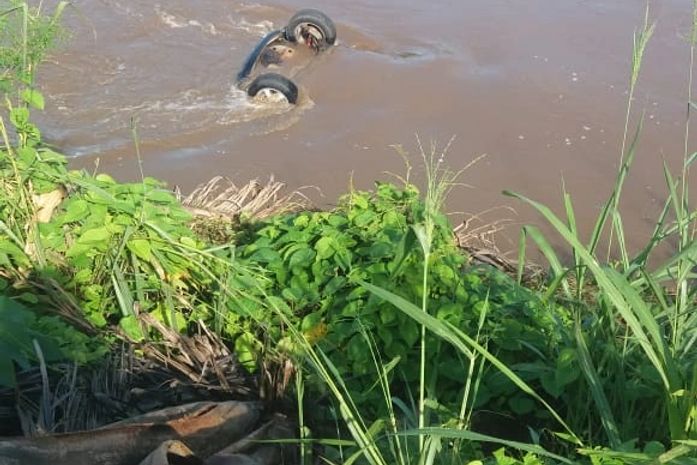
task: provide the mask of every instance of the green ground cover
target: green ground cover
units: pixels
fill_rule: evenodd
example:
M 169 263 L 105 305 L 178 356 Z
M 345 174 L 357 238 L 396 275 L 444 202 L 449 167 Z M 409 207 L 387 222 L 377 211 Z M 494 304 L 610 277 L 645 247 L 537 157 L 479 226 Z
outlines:
M 138 316 L 147 313 L 176 331 L 187 333 L 201 320 L 227 341 L 248 370 L 256 374 L 264 363 L 291 363 L 294 382 L 286 395 L 296 400 L 302 462 L 321 456 L 330 463 L 555 463 L 697 463 L 697 371 L 696 212 L 689 204 L 689 169 L 696 156 L 688 150 L 689 118 L 682 169 L 676 177 L 665 168 L 667 202 L 644 249 L 628 251 L 618 202 L 640 136 L 625 136 L 617 179 L 589 240 L 579 237 L 571 195 L 565 192 L 563 216 L 520 194 L 509 193 L 544 216 L 569 249 L 556 251 L 539 230 L 531 226 L 522 228 L 518 277 L 474 262 L 457 245 L 441 206 L 459 176 L 443 166 L 435 148 L 422 154 L 429 181 L 422 191 L 410 183 L 377 183 L 372 191 L 350 191 L 333 210 L 286 213 L 263 219 L 242 217 L 223 223 L 224 234 L 216 234 L 217 220 L 202 228 L 162 182 L 148 178 L 126 185 L 107 176 L 68 170 L 65 158 L 43 142 L 30 114 L 43 108 L 44 99 L 32 83 L 36 68 L 50 44 L 62 35 L 57 23 L 65 4 L 48 14 L 21 2 L 0 2 L 0 92 L 4 102 L 0 128 L 0 385 L 14 386 L 17 374 L 39 364 L 69 360 L 81 365 L 97 363 L 121 340 L 136 342 L 160 337 L 141 324 Z M 522 267 L 528 242 L 540 248 L 550 267 L 543 280 L 526 282 Z M 643 52 L 653 28 L 648 21 L 636 37 L 628 116 Z M 649 267 L 656 250 L 667 245 L 672 254 Z M 562 252 L 573 258 L 566 262 L 559 258 Z

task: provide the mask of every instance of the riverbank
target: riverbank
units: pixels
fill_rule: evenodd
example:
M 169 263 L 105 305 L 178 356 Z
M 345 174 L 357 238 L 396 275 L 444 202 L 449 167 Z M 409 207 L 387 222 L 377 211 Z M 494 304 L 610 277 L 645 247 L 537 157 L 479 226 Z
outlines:
M 204 214 L 198 221 L 165 185 L 150 178 L 136 184 L 120 184 L 106 175 L 67 171 L 63 157 L 39 145 L 6 146 L 2 153 L 2 276 L 6 322 L 4 384 L 13 387 L 15 370 L 40 365 L 50 373 L 64 371 L 65 361 L 88 366 L 103 363 L 109 352 L 127 342 L 136 358 L 160 353 L 160 362 L 171 363 L 177 334 L 195 334 L 206 328 L 219 336 L 236 361 L 229 373 L 244 374 L 226 395 L 264 398 L 287 404 L 292 397 L 317 396 L 327 402 L 325 411 L 307 406 L 286 411 L 300 420 L 307 438 L 328 439 L 328 425 L 347 417 L 326 418 L 334 402 L 347 402 L 363 418 L 392 418 L 397 432 L 419 427 L 411 402 L 418 406 L 419 379 L 427 380 L 427 417 L 428 437 L 461 437 L 458 454 L 484 457 L 490 443 L 531 442 L 526 429 L 536 431 L 540 458 L 549 450 L 592 453 L 586 444 L 603 444 L 616 434 L 651 439 L 635 447 L 657 447 L 682 430 L 672 415 L 681 414 L 688 425 L 695 398 L 667 400 L 653 374 L 661 366 L 669 383 L 687 383 L 695 363 L 686 330 L 682 344 L 660 354 L 660 344 L 670 344 L 679 333 L 661 333 L 662 321 L 688 325 L 693 321 L 689 313 L 679 322 L 656 310 L 682 305 L 667 285 L 654 286 L 681 263 L 676 259 L 646 277 L 646 269 L 623 276 L 617 267 L 599 269 L 578 246 L 579 264 L 566 266 L 551 257 L 551 273 L 523 287 L 508 263 L 506 273 L 473 259 L 478 251 L 459 248 L 452 226 L 438 208 L 455 177 L 436 163 L 433 182 L 423 195 L 415 186 L 378 183 L 373 191 L 347 193 L 332 211 L 310 211 L 294 197 L 252 194 L 227 217 Z M 203 189 L 195 210 L 202 214 L 212 191 Z M 133 399 L 112 397 L 109 405 L 133 407 Z M 57 418 L 54 433 L 77 422 Z M 204 382 L 209 388 L 225 383 L 225 376 Z M 590 402 L 597 407 L 580 413 L 579 402 Z M 650 424 L 636 420 L 650 412 L 656 420 Z M 545 242 L 530 229 L 524 230 L 540 246 Z M 419 447 L 406 436 L 401 447 Z M 396 438 L 386 432 L 376 445 Z M 634 407 L 624 413 L 616 408 L 628 403 Z M 358 440 L 350 427 L 341 434 Z M 468 430 L 488 435 L 485 439 L 467 434 Z M 608 389 L 623 379 L 625 389 Z M 688 296 L 695 293 L 686 274 Z M 425 363 L 420 363 L 420 346 L 425 348 Z M 82 392 L 87 405 L 97 400 Z M 609 327 L 607 315 L 618 314 Z M 265 186 L 277 193 L 278 183 Z M 604 422 L 615 417 L 614 429 Z M 635 332 L 644 336 L 617 337 Z
M 690 204 L 689 169 L 697 156 L 689 152 L 688 134 L 681 168 L 674 174 L 665 167 L 666 200 L 650 239 L 636 251 L 627 244 L 632 231 L 621 214 L 621 195 L 633 161 L 642 125 L 633 137 L 628 125 L 642 54 L 653 29 L 648 20 L 636 38 L 625 134 L 616 181 L 602 205 L 590 238 L 581 235 L 571 195 L 563 191 L 563 216 L 519 193 L 505 193 L 543 217 L 558 236 L 559 248 L 535 226 L 522 226 L 516 265 L 476 245 L 461 243 L 467 235 L 442 210 L 461 173 L 449 170 L 438 147 L 421 147 L 425 182 L 419 188 L 407 179 L 376 183 L 371 190 L 350 189 L 330 210 L 313 209 L 300 194 L 283 195 L 276 181 L 237 188 L 218 178 L 184 199 L 158 179 L 142 176 L 137 183 L 119 183 L 106 173 L 69 170 L 64 156 L 45 143 L 32 115 L 44 106 L 44 99 L 31 80 L 60 15 L 43 19 L 21 2 L 0 20 L 19 15 L 13 46 L 2 50 L 5 105 L 0 120 L 0 381 L 7 432 L 40 435 L 90 428 L 160 406 L 199 400 L 262 400 L 269 411 L 282 411 L 292 419 L 295 452 L 287 462 L 393 464 L 530 463 L 694 463 L 697 432 L 697 287 L 695 281 L 697 213 Z M 530 246 L 539 249 L 547 264 L 546 271 L 530 278 L 524 267 Z M 135 160 L 143 166 L 136 122 L 132 126 Z

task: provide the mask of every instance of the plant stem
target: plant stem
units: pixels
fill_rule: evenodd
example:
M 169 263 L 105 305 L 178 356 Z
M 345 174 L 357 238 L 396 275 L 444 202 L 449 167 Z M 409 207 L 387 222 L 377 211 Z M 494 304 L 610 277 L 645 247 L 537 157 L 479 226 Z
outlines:
M 635 31 L 634 38 L 632 60 L 632 69 L 629 88 L 621 148 L 619 170 L 622 170 L 624 162 L 627 143 L 629 123 L 632 111 L 634 96 L 646 46 L 653 33 L 655 25 L 649 25 L 649 3 L 647 2 L 645 11 L 644 24 L 642 30 L 638 35 Z M 622 226 L 617 213 L 619 206 L 619 202 L 621 195 L 622 183 L 616 186 L 609 213 L 611 220 L 606 260 L 609 261 L 612 249 L 613 235 L 616 229 L 620 233 Z M 623 240 L 619 236 L 617 240 Z M 625 266 L 629 264 L 625 260 Z
M 690 54 L 688 75 L 687 106 L 684 135 L 684 154 L 681 181 L 681 192 L 677 208 L 681 209 L 677 214 L 680 239 L 678 246 L 678 253 L 682 253 L 689 245 L 694 236 L 694 230 L 690 232 L 688 187 L 689 167 L 689 142 L 692 100 L 692 91 L 694 71 L 695 51 L 697 43 L 697 0 L 693 0 L 692 25 L 690 40 Z M 676 288 L 678 293 L 672 318 L 672 347 L 678 347 L 681 334 L 679 330 L 685 318 L 680 316 L 687 314 L 689 295 L 689 291 L 685 277 L 693 265 L 690 261 L 681 259 L 678 265 L 677 282 Z
M 425 376 L 426 354 L 426 327 L 422 323 L 421 328 L 420 368 L 419 410 L 418 426 L 421 431 L 425 426 Z M 430 251 L 424 249 L 424 256 L 423 279 L 422 288 L 423 292 L 422 299 L 422 312 L 427 313 L 428 282 L 428 271 L 429 267 Z M 423 453 L 424 441 L 424 436 L 420 432 L 419 437 L 419 453 Z
M 23 29 L 22 34 L 23 45 L 22 54 L 22 70 L 24 73 L 28 72 L 27 67 L 28 41 L 28 16 L 29 14 L 27 2 L 23 2 L 21 6 L 23 15 L 22 24 Z
M 298 423 L 300 443 L 299 445 L 300 451 L 300 461 L 301 465 L 307 465 L 309 462 L 306 456 L 306 449 L 304 440 L 305 438 L 304 413 L 303 407 L 304 389 L 302 367 L 298 367 L 295 376 L 296 392 L 298 412 Z

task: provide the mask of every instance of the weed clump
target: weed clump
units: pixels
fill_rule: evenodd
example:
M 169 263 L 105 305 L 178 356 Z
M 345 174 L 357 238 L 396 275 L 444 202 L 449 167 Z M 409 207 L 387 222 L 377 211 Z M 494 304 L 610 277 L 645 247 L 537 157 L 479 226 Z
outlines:
M 190 223 L 191 230 L 200 239 L 207 243 L 218 245 L 233 243 L 235 242 L 235 238 L 239 229 L 239 224 L 228 218 L 220 216 L 214 217 L 196 216 Z

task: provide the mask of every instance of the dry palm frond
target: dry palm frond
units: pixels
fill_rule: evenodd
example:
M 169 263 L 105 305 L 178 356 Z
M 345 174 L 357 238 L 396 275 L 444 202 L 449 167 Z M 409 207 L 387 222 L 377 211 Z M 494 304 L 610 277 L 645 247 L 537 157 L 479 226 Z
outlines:
M 471 261 L 492 266 L 510 275 L 517 275 L 518 262 L 507 257 L 498 247 L 496 241 L 496 236 L 514 221 L 507 219 L 486 220 L 486 215 L 498 209 L 490 209 L 478 214 L 470 214 L 453 230 L 458 246 L 467 253 Z M 525 264 L 524 275 L 528 278 L 539 274 L 540 270 L 536 266 Z
M 492 265 L 505 270 L 510 266 L 514 269 L 511 261 L 507 259 L 497 246 L 496 241 L 496 235 L 504 229 L 512 220 L 500 219 L 489 221 L 484 217 L 491 211 L 488 210 L 478 214 L 469 214 L 459 225 L 454 228 L 454 233 L 458 246 L 469 253 L 472 260 Z
M 272 175 L 264 185 L 257 179 L 251 181 L 241 187 L 236 186 L 229 178 L 218 176 L 199 186 L 190 194 L 181 200 L 183 205 L 196 215 L 207 216 L 223 216 L 236 219 L 242 216 L 259 219 L 274 215 L 310 209 L 312 203 L 308 197 L 298 191 L 283 195 L 280 192 L 285 188 L 285 184 L 276 180 Z
M 85 430 L 100 426 L 124 415 L 131 380 L 130 367 L 132 363 L 132 354 L 124 350 L 105 360 L 98 366 L 79 368 L 74 364 L 52 364 L 48 366 L 41 361 L 40 366 L 18 374 L 18 384 L 15 393 L 8 389 L 0 390 L 0 404 L 16 404 L 13 412 L 7 411 L 0 417 L 0 421 L 9 425 L 19 422 L 23 434 L 30 437 L 40 435 Z M 8 435 L 18 431 L 4 431 Z
M 201 323 L 196 334 L 190 337 L 180 335 L 146 314 L 141 314 L 141 321 L 161 333 L 162 341 L 137 344 L 125 344 L 113 351 L 113 355 L 96 365 L 79 367 L 73 364 L 45 364 L 37 346 L 38 366 L 17 374 L 17 388 L 0 388 L 0 436 L 22 434 L 31 436 L 87 430 L 149 411 L 183 403 L 205 400 L 222 400 L 255 398 L 256 385 L 221 340 Z
M 144 325 L 159 332 L 162 337 L 162 342 L 147 342 L 140 344 L 138 348 L 143 351 L 146 357 L 159 365 L 166 366 L 194 387 L 211 392 L 248 396 L 251 392 L 251 381 L 245 374 L 243 369 L 228 348 L 218 336 L 209 330 L 203 322 L 199 321 L 197 334 L 190 336 L 183 335 L 165 325 L 147 313 L 142 313 L 139 318 Z

